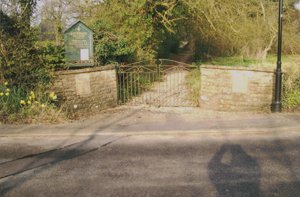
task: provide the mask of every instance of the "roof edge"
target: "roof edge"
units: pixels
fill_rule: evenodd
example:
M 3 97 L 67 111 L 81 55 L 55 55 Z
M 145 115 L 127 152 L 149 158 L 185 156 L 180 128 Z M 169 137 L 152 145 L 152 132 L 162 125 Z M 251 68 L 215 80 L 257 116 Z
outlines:
M 79 20 L 75 22 L 63 32 L 64 34 L 70 31 L 70 29 L 71 29 L 75 26 L 80 23 L 82 24 L 88 29 L 92 32 L 94 33 L 94 31 L 86 25 L 83 21 Z

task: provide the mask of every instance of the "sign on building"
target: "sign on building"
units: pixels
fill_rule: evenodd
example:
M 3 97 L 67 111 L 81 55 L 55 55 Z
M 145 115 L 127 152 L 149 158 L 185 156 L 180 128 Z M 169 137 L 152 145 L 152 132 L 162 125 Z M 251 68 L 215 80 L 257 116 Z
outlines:
M 93 39 L 93 31 L 89 28 L 82 22 L 78 21 L 65 31 L 64 34 L 65 52 L 67 64 L 71 67 L 76 67 L 93 66 L 94 64 L 94 54 Z

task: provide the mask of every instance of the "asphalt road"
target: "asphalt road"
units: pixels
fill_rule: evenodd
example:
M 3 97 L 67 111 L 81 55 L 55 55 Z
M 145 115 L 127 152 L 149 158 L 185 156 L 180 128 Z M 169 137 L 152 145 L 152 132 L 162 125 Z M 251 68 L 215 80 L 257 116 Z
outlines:
M 16 138 L 4 137 L 0 138 L 0 196 L 151 196 L 242 196 L 246 197 L 251 196 L 300 196 L 300 134 L 287 135 L 283 133 L 276 134 L 254 135 L 187 135 L 105 135 L 99 136 L 95 135 L 76 137 L 38 137 Z

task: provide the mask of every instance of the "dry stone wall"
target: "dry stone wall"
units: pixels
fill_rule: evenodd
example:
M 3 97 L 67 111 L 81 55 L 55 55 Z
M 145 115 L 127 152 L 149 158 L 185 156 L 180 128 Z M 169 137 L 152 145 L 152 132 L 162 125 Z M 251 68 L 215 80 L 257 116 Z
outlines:
M 60 98 L 63 102 L 64 106 L 69 110 L 73 112 L 96 112 L 105 109 L 117 106 L 117 89 L 116 72 L 114 66 L 103 66 L 105 67 L 90 68 L 75 70 L 61 71 L 56 73 L 57 77 L 54 83 L 54 89 Z
M 201 67 L 201 90 L 200 107 L 206 109 L 222 111 L 268 111 L 271 109 L 274 87 L 274 71 L 269 69 L 263 68 L 230 67 L 226 66 L 216 66 L 206 65 Z

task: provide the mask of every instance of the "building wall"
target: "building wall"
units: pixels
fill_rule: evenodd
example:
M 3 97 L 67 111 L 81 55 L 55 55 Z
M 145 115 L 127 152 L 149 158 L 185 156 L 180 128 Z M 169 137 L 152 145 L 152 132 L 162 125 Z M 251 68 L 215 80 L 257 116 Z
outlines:
M 117 106 L 117 89 L 116 72 L 114 66 L 103 66 L 105 67 L 89 68 L 76 70 L 60 71 L 56 73 L 56 79 L 54 83 L 54 90 L 57 94 L 60 99 L 63 100 L 63 105 L 69 110 L 75 112 L 96 112 L 105 109 Z
M 206 109 L 224 111 L 269 111 L 271 108 L 274 86 L 274 71 L 269 69 L 261 68 L 232 67 L 224 66 L 214 66 L 206 65 L 201 67 L 201 89 L 200 108 Z

